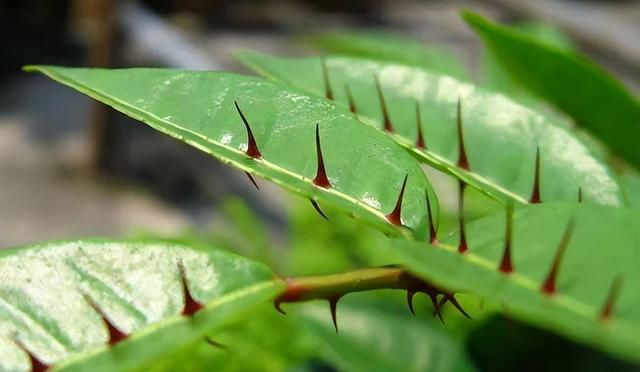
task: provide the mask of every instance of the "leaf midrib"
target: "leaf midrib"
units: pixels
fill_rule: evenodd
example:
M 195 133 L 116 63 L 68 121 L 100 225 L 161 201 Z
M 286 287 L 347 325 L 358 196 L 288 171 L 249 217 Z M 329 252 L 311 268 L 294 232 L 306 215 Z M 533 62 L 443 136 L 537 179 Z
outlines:
M 439 155 L 427 149 L 422 150 L 415 147 L 410 139 L 396 133 L 389 135 L 395 142 L 399 144 L 420 160 L 436 169 L 453 176 L 462 180 L 474 179 L 476 183 L 465 182 L 489 197 L 500 202 L 505 201 L 493 192 L 494 190 L 502 194 L 519 203 L 528 204 L 528 200 L 522 196 L 512 192 L 491 180 L 473 171 L 462 169 L 455 164 Z M 276 74 L 261 66 L 252 62 L 250 58 L 246 59 L 240 56 L 241 61 L 260 74 L 272 80 L 281 81 Z M 379 122 L 373 118 L 356 112 L 353 116 L 362 123 L 369 126 L 386 135 L 390 134 L 378 127 Z M 287 81 L 287 83 L 295 86 L 307 92 L 308 90 L 305 86 L 297 82 Z M 331 102 L 344 108 L 348 108 L 347 104 L 343 102 L 335 100 L 331 100 Z M 481 188 L 478 184 L 486 185 L 489 189 Z M 309 92 L 317 97 L 323 97 L 315 93 Z
M 167 130 L 162 124 L 190 134 L 203 140 L 207 143 L 223 150 L 232 152 L 238 155 L 245 156 L 244 152 L 234 148 L 226 146 L 205 136 L 190 130 L 140 109 L 128 103 L 99 90 L 91 88 L 66 75 L 57 73 L 46 68 L 42 69 L 37 66 L 26 66 L 25 71 L 39 71 L 62 83 L 114 108 L 118 111 L 133 117 L 139 117 L 141 121 L 170 136 L 177 138 L 174 133 Z M 383 212 L 372 207 L 363 202 L 333 188 L 327 189 L 315 187 L 310 179 L 281 167 L 264 159 L 252 159 L 268 168 L 296 179 L 313 187 L 316 192 L 334 195 L 365 210 L 398 232 L 400 236 L 410 239 L 410 235 L 403 228 L 399 228 L 387 221 L 386 216 Z M 227 158 L 221 160 L 232 163 L 236 167 L 247 172 L 262 175 L 258 170 L 231 159 Z M 219 157 L 208 148 L 203 146 L 199 143 L 185 137 L 179 139 L 217 158 Z M 288 184 L 271 178 L 270 181 L 294 192 L 301 191 Z

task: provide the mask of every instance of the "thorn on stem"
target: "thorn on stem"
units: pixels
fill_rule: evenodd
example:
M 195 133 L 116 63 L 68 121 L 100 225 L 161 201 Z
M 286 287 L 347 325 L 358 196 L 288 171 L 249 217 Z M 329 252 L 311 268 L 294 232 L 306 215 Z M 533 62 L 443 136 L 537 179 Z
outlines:
M 342 297 L 338 296 L 336 296 L 328 299 L 328 300 L 330 307 L 331 315 L 333 323 L 336 333 L 338 333 L 337 316 L 337 304 L 339 300 Z

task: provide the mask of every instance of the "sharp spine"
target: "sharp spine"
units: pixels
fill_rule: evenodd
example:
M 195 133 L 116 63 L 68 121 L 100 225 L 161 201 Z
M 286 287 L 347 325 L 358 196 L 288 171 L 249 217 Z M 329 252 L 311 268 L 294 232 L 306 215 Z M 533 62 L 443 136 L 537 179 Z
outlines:
M 326 64 L 326 60 L 325 57 L 321 57 L 321 61 L 323 78 L 325 90 L 325 97 L 330 100 L 333 100 L 333 94 L 330 82 L 328 69 Z
M 459 187 L 458 214 L 460 235 L 458 248 L 458 252 L 462 254 L 467 253 L 468 247 L 466 236 L 466 228 L 464 218 L 464 193 L 466 185 L 463 181 L 459 180 Z
M 254 159 L 261 159 L 262 155 L 258 147 L 254 136 L 249 123 L 239 107 L 238 103 L 234 100 L 235 106 L 243 122 L 247 132 L 248 141 L 247 144 L 246 155 Z
M 575 226 L 575 221 L 572 217 L 571 219 L 566 227 L 555 255 L 549 272 L 541 287 L 541 292 L 550 296 L 556 294 L 556 283 L 559 269 L 566 250 L 570 242 Z
M 383 128 L 385 132 L 393 133 L 394 129 L 391 121 L 389 117 L 388 109 L 386 103 L 382 89 L 377 75 L 374 75 L 374 79 L 381 106 L 383 117 Z
M 465 170 L 469 170 L 470 168 L 465 146 L 463 129 L 463 125 L 461 109 L 461 99 L 459 96 L 457 103 L 457 108 L 456 121 L 457 125 L 458 147 L 458 151 L 459 153 L 457 166 Z
M 397 199 L 396 204 L 392 212 L 386 215 L 387 220 L 391 223 L 398 226 L 402 226 L 401 213 L 403 199 L 406 186 L 408 177 L 408 173 L 404 178 L 400 192 Z
M 507 206 L 506 213 L 506 217 L 505 238 L 503 254 L 501 262 L 499 267 L 500 271 L 507 274 L 511 273 L 514 269 L 512 259 L 512 246 L 513 224 L 513 203 L 509 202 Z
M 537 204 L 542 202 L 540 194 L 540 149 L 538 145 L 536 148 L 536 156 L 535 161 L 534 176 L 532 192 L 530 199 L 530 203 Z
M 317 161 L 317 168 L 316 175 L 313 181 L 314 184 L 320 187 L 325 188 L 331 188 L 331 184 L 327 176 L 320 142 L 319 128 L 319 124 L 316 124 L 315 139 L 316 143 Z

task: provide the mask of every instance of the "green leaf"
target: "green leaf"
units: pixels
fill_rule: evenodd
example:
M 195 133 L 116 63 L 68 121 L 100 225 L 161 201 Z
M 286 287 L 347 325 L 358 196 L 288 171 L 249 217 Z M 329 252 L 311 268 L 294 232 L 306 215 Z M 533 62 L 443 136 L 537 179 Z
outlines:
M 540 205 L 521 207 L 513 216 L 512 262 L 515 270 L 509 275 L 498 270 L 503 255 L 505 236 L 505 216 L 501 213 L 468 224 L 466 229 L 469 251 L 464 255 L 457 253 L 458 235 L 451 236 L 437 246 L 399 242 L 388 250 L 396 253 L 398 259 L 417 275 L 451 290 L 475 293 L 502 307 L 508 315 L 635 362 L 640 362 L 640 273 L 640 210 L 612 208 L 592 205 L 547 203 Z M 558 267 L 555 294 L 550 296 L 541 290 L 547 279 L 563 236 L 573 218 L 575 229 L 568 237 L 568 245 Z M 615 292 L 615 283 L 619 284 L 618 295 L 612 303 L 610 319 L 603 318 L 602 314 L 610 294 Z
M 637 168 L 640 168 L 640 154 L 637 150 L 637 140 L 640 136 L 640 103 L 621 83 L 600 67 L 579 54 L 549 45 L 510 28 L 494 24 L 474 13 L 464 11 L 463 18 L 479 35 L 487 46 L 500 61 L 508 72 L 523 85 L 574 118 L 578 125 L 584 128 L 600 139 L 613 150 Z
M 424 68 L 461 79 L 468 80 L 468 74 L 465 66 L 458 61 L 454 56 L 443 50 L 397 34 L 377 32 L 356 32 L 348 33 L 331 33 L 316 35 L 306 38 L 312 45 L 328 53 L 373 59 L 383 61 L 399 63 Z
M 578 188 L 582 188 L 586 201 L 601 204 L 619 205 L 622 201 L 619 185 L 607 166 L 595 157 L 583 143 L 547 118 L 498 94 L 487 92 L 470 84 L 414 67 L 346 57 L 331 56 L 324 59 L 333 93 L 338 104 L 348 106 L 347 83 L 353 95 L 359 119 L 373 127 L 382 128 L 382 111 L 373 76 L 378 76 L 395 133 L 392 137 L 422 161 L 465 182 L 490 196 L 500 200 L 529 201 L 533 186 L 536 146 L 540 147 L 541 161 L 541 193 L 543 201 L 577 201 Z M 279 58 L 253 52 L 244 52 L 239 57 L 244 63 L 266 76 L 284 81 L 317 95 L 325 95 L 321 59 L 316 57 L 308 58 Z M 457 166 L 458 154 L 456 115 L 457 98 L 461 99 L 462 123 L 466 150 L 471 172 Z M 420 104 L 421 125 L 427 150 L 417 148 L 416 101 Z
M 160 357 L 202 341 L 204 337 L 250 309 L 275 297 L 282 286 L 265 266 L 223 251 L 198 251 L 179 245 L 160 242 L 81 240 L 75 241 L 45 243 L 40 245 L 0 251 L 0 370 L 27 371 L 31 368 L 28 356 L 19 344 L 47 364 L 54 364 L 59 371 L 101 371 L 130 370 L 149 366 Z M 94 304 L 118 330 L 131 335 L 111 348 L 107 346 L 109 335 L 106 324 L 89 302 Z M 186 302 L 180 265 L 184 268 L 185 281 L 192 299 L 204 305 L 193 317 L 180 316 Z
M 219 72 L 201 72 L 165 69 L 132 69 L 114 70 L 37 66 L 26 68 L 30 71 L 39 71 L 58 81 L 94 98 L 164 133 L 179 139 L 233 166 L 271 181 L 297 193 L 315 200 L 330 203 L 388 233 L 394 234 L 403 233 L 422 239 L 426 236 L 427 207 L 425 197 L 425 189 L 431 196 L 433 213 L 437 214 L 437 199 L 418 163 L 393 141 L 369 127 L 361 124 L 346 111 L 323 99 L 311 97 L 283 85 L 275 84 L 258 78 Z M 314 184 L 317 162 L 315 135 L 318 124 L 324 163 L 332 188 L 322 188 Z M 238 103 L 253 131 L 262 159 L 255 159 L 245 154 L 247 146 L 247 132 L 234 105 L 234 99 Z M 408 180 L 402 206 L 402 221 L 412 232 L 391 223 L 384 216 L 393 211 L 406 175 Z
M 332 323 L 328 319 L 328 309 L 326 305 L 314 304 L 304 305 L 302 314 L 309 326 L 308 328 L 316 340 L 323 359 L 344 371 L 396 371 L 400 372 L 421 371 L 473 371 L 470 363 L 442 326 L 431 321 L 425 322 L 404 314 L 395 314 L 391 312 L 385 312 L 368 307 L 343 305 L 341 302 L 338 313 L 339 333 L 336 333 Z

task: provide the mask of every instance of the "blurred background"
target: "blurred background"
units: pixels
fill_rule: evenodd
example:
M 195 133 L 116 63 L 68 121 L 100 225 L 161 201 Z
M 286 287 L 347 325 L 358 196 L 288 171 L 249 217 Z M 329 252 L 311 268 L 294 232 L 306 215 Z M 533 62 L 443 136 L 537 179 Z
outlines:
M 491 87 L 491 69 L 480 42 L 459 17 L 459 9 L 472 9 L 497 21 L 524 27 L 591 56 L 636 92 L 640 91 L 640 1 L 534 0 L 437 1 L 401 0 L 209 0 L 160 0 L 132 1 L 84 0 L 0 0 L 0 247 L 28 244 L 44 240 L 91 236 L 160 235 L 220 246 L 261 260 L 287 274 L 326 273 L 378 261 L 374 252 L 354 251 L 354 247 L 366 247 L 371 232 L 348 219 L 332 215 L 332 225 L 322 224 L 307 202 L 259 180 L 261 191 L 256 190 L 245 175 L 190 147 L 161 134 L 44 77 L 20 71 L 25 64 L 51 64 L 100 67 L 156 66 L 204 70 L 226 70 L 250 73 L 232 58 L 234 49 L 251 49 L 283 55 L 318 54 L 301 37 L 319 32 L 358 31 L 383 31 L 406 35 L 456 57 L 469 72 L 471 80 Z M 623 369 L 633 367 L 602 360 L 607 358 L 561 339 L 498 317 L 469 326 L 456 326 L 456 319 L 447 323 L 454 340 L 463 340 L 476 365 L 486 370 L 540 370 L 541 354 L 562 361 L 557 370 L 572 369 L 580 359 L 580 370 Z M 225 362 L 235 361 L 238 370 L 251 370 L 246 361 L 255 357 L 256 370 L 279 370 L 289 365 L 306 366 L 304 370 L 333 371 L 331 363 L 308 358 L 308 341 L 302 340 L 285 355 L 267 356 L 269 350 L 292 340 L 275 336 L 222 356 Z M 220 337 L 224 344 L 247 339 L 275 324 L 284 332 L 290 327 L 269 309 L 263 317 Z M 446 212 L 456 209 L 455 185 L 443 177 L 432 173 Z M 523 356 L 488 349 L 485 338 L 503 339 L 501 345 L 517 347 Z M 195 353 L 222 364 L 207 346 Z M 167 364 L 166 370 L 190 364 L 181 360 Z M 360 297 L 360 302 L 378 304 L 376 296 Z M 402 295 L 396 296 L 391 314 L 402 304 Z M 479 203 L 478 211 L 492 207 Z M 503 358 L 497 365 L 496 352 Z

